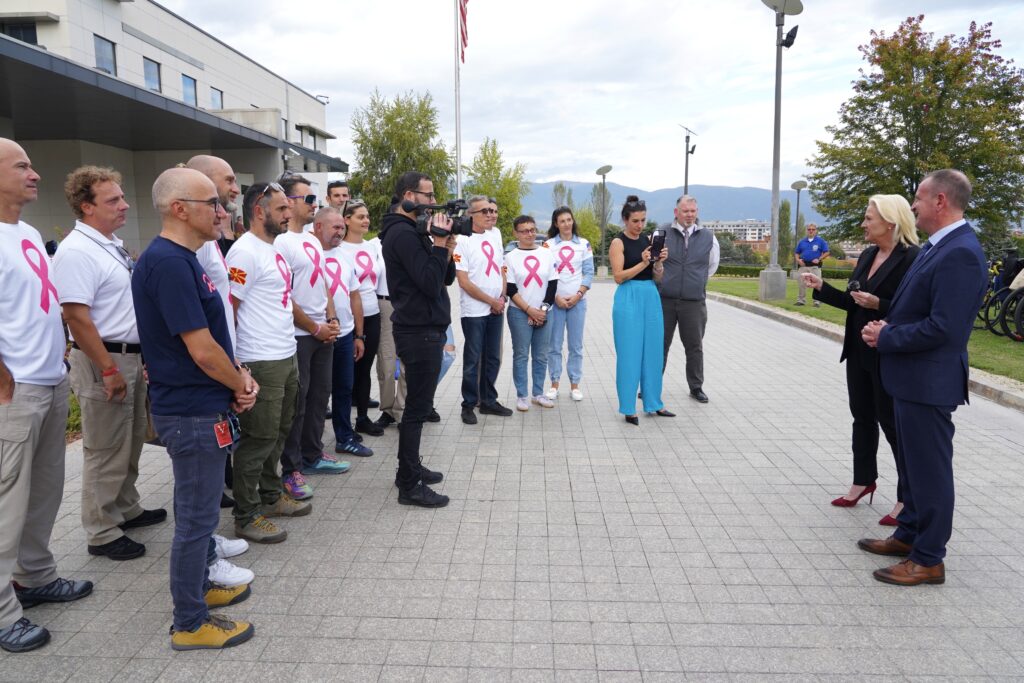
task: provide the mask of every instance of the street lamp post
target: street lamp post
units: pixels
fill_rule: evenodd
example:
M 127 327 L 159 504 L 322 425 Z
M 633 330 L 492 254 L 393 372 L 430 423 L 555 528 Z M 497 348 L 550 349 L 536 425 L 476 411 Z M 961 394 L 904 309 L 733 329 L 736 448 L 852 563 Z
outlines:
M 601 188 L 601 243 L 600 248 L 601 260 L 604 270 L 601 275 L 606 277 L 607 263 L 605 252 L 605 242 L 607 226 L 607 205 L 606 176 L 612 169 L 612 165 L 605 165 L 596 170 L 596 174 L 601 176 L 602 181 Z
M 689 157 L 695 152 L 696 144 L 691 147 L 689 143 L 691 134 L 696 136 L 697 134 L 682 124 L 677 124 L 686 131 L 686 134 L 684 147 L 685 153 L 684 176 L 684 195 L 688 195 L 688 175 Z
M 794 221 L 794 249 L 799 239 L 800 196 L 802 190 L 806 188 L 808 184 L 805 180 L 796 180 L 791 185 L 791 189 L 795 190 L 797 194 L 796 207 L 796 211 Z M 793 257 L 793 272 L 796 273 L 798 268 L 795 251 Z
M 803 11 L 802 0 L 762 0 L 763 3 L 775 12 L 777 29 L 774 130 L 772 190 L 772 224 L 770 246 L 770 261 L 768 267 L 761 271 L 759 281 L 759 300 L 763 301 L 784 299 L 786 294 L 786 277 L 778 262 L 779 210 L 780 143 L 781 131 L 781 97 L 782 49 L 790 47 L 795 40 L 797 27 L 792 28 L 787 35 L 783 37 L 783 29 L 786 15 L 796 16 Z

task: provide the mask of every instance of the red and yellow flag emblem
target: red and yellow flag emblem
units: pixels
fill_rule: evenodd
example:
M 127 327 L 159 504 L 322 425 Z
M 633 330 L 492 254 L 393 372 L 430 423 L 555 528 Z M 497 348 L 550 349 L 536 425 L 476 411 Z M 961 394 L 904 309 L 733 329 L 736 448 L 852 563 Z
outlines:
M 228 274 L 230 281 L 240 285 L 245 285 L 247 276 L 247 274 L 244 270 L 235 267 L 231 267 Z

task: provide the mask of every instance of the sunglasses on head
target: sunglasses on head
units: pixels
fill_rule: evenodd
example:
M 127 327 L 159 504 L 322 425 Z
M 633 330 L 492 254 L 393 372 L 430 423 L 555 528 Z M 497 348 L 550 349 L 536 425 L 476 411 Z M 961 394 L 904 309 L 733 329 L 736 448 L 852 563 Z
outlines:
M 269 191 L 282 192 L 280 193 L 284 194 L 284 189 L 279 183 L 275 182 L 268 183 L 261 192 L 257 195 L 255 200 L 252 204 L 258 204 L 267 193 Z

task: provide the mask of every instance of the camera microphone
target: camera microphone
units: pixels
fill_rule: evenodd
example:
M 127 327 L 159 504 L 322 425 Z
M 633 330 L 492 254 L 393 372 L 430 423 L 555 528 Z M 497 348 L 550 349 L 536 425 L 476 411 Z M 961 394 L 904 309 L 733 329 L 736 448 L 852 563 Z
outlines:
M 403 200 L 401 203 L 402 210 L 408 213 L 412 213 L 416 211 L 420 206 L 410 200 Z

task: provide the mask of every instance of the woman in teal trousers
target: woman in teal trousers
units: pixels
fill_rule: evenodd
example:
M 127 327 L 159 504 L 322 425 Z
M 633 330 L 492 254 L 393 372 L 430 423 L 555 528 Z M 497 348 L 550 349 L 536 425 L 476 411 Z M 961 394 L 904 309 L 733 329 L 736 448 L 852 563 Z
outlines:
M 668 251 L 663 248 L 652 263 L 650 238 L 642 233 L 646 223 L 646 205 L 637 196 L 629 195 L 622 209 L 623 232 L 612 240 L 609 247 L 609 258 L 614 279 L 618 286 L 615 294 L 612 313 L 614 341 L 616 353 L 616 384 L 620 411 L 628 424 L 639 425 L 636 412 L 637 390 L 641 389 L 645 413 L 674 418 L 674 413 L 664 409 L 661 397 L 664 354 L 664 329 L 662 309 L 656 282 L 661 280 Z

